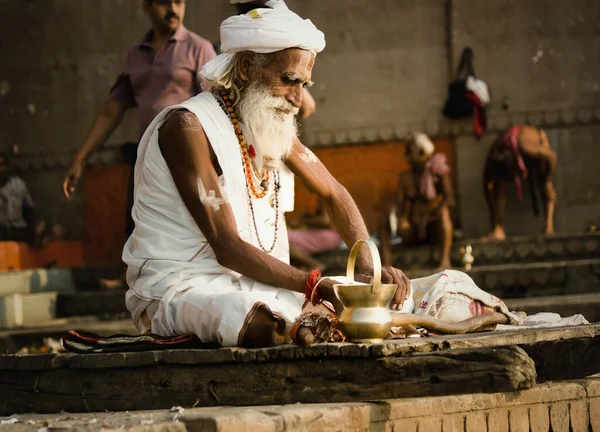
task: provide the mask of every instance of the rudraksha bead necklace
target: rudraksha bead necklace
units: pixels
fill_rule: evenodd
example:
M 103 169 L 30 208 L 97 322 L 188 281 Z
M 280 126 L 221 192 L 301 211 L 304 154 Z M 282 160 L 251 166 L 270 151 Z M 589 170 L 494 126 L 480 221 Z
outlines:
M 225 90 L 220 90 L 220 102 L 223 109 L 230 119 L 240 146 L 246 179 L 246 188 L 251 216 L 257 241 L 261 249 L 266 253 L 270 253 L 274 250 L 277 243 L 279 222 L 279 178 L 276 171 L 274 175 L 274 184 L 273 201 L 271 204 L 275 211 L 275 217 L 273 241 L 269 249 L 265 248 L 262 242 L 258 231 L 252 197 L 260 199 L 266 195 L 269 188 L 270 176 L 269 170 L 263 169 L 262 173 L 258 170 L 254 160 L 256 156 L 254 148 L 248 145 L 244 138 L 239 122 L 233 108 L 233 104 L 230 97 Z M 260 181 L 261 192 L 254 186 L 254 173 Z

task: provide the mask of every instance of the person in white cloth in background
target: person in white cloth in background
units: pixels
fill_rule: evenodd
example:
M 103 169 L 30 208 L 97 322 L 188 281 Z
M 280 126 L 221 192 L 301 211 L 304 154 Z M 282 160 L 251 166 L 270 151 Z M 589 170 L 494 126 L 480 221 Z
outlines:
M 313 153 L 296 139 L 295 115 L 302 103 L 303 88 L 311 84 L 311 73 L 317 53 L 325 48 L 324 35 L 310 22 L 290 11 L 282 0 L 270 0 L 269 6 L 228 18 L 221 25 L 222 54 L 204 66 L 201 73 L 210 82 L 211 90 L 165 110 L 154 119 L 141 140 L 135 172 L 134 231 L 124 248 L 123 259 L 128 266 L 126 303 L 139 330 L 166 336 L 192 332 L 205 342 L 216 342 L 223 346 L 262 347 L 287 342 L 289 326 L 301 313 L 305 297 L 319 297 L 341 307 L 334 293 L 333 280 L 321 277 L 316 270 L 309 273 L 290 267 L 285 223 L 278 205 L 278 170 L 283 163 L 320 198 L 334 226 L 348 246 L 370 237 L 357 207 L 345 188 L 336 181 Z M 409 293 L 410 281 L 399 269 L 384 267 L 383 281 L 399 285 L 391 306 L 400 310 Z M 359 271 L 366 275 L 373 269 L 366 247 L 358 260 Z M 298 330 L 299 343 L 310 342 L 310 335 Z

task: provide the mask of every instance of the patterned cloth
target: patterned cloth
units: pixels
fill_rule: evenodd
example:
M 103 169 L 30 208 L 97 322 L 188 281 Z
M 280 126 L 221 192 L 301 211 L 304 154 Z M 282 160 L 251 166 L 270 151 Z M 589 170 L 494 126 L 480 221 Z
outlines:
M 0 227 L 5 228 L 18 228 L 16 229 L 26 228 L 27 224 L 23 216 L 23 211 L 24 207 L 33 207 L 34 203 L 29 193 L 25 183 L 20 177 L 10 177 L 8 181 L 0 188 Z
M 450 168 L 448 165 L 446 155 L 439 153 L 436 154 L 426 163 L 424 172 L 420 182 L 419 190 L 422 195 L 427 197 L 430 200 L 434 200 L 437 194 L 435 187 L 435 183 L 441 179 L 444 176 L 450 173 Z
M 63 346 L 67 351 L 79 353 L 94 353 L 127 352 L 152 351 L 156 350 L 173 349 L 205 348 L 214 347 L 207 344 L 202 344 L 193 334 L 187 334 L 170 337 L 162 337 L 154 334 L 133 336 L 120 334 L 107 337 L 101 337 L 95 334 L 81 331 L 72 330 L 63 336 L 62 341 Z
M 511 149 L 515 156 L 517 161 L 517 171 L 514 179 L 517 190 L 517 194 L 519 198 L 522 198 L 522 180 L 527 178 L 528 174 L 528 171 L 521 153 L 518 141 L 522 126 L 513 126 L 504 133 L 503 140 L 504 144 Z

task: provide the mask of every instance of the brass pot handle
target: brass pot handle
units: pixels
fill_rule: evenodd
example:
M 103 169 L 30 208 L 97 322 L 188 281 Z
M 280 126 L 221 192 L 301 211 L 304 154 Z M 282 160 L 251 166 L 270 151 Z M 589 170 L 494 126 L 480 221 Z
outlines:
M 354 271 L 356 259 L 362 245 L 366 244 L 369 248 L 372 255 L 374 277 L 371 292 L 374 293 L 379 293 L 381 285 L 381 262 L 378 250 L 374 242 L 370 240 L 360 240 L 355 243 L 350 252 L 347 264 L 347 274 L 348 284 L 354 284 Z

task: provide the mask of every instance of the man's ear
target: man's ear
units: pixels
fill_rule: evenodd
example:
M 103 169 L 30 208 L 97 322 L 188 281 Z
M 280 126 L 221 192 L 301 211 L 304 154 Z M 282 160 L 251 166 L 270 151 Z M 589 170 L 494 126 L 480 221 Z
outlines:
M 252 73 L 252 69 L 254 57 L 255 54 L 249 51 L 246 51 L 241 53 L 238 57 L 237 61 L 238 77 L 244 86 L 249 82 Z

